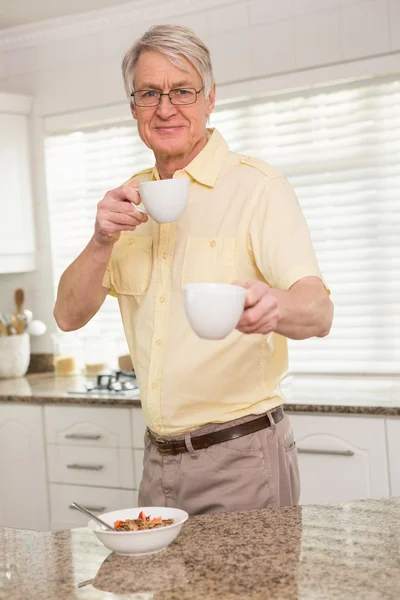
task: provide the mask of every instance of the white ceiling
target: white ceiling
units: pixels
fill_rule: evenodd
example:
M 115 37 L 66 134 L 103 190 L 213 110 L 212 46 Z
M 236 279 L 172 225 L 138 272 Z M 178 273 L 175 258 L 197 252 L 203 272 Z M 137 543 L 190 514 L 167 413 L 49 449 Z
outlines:
M 17 26 L 44 20 L 97 10 L 124 4 L 124 0 L 0 0 L 0 29 Z

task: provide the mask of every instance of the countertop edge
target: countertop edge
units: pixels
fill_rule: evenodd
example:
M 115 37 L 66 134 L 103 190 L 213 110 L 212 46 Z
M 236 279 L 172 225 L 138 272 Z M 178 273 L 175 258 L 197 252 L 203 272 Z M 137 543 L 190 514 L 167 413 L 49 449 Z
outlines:
M 63 395 L 21 395 L 11 394 L 9 395 L 0 395 L 0 403 L 18 403 L 36 405 L 51 405 L 92 406 L 125 407 L 141 407 L 141 402 L 139 398 L 106 397 L 84 396 L 72 394 L 67 396 Z M 400 416 L 400 406 L 376 405 L 368 405 L 320 404 L 294 403 L 289 401 L 283 404 L 285 411 L 289 413 L 307 413 L 347 415 Z
M 86 396 L 79 396 L 72 394 L 69 396 L 63 396 L 21 395 L 4 395 L 0 396 L 0 403 L 22 403 L 38 405 L 46 404 L 57 405 L 67 405 L 102 406 L 125 407 L 129 406 L 140 407 L 142 402 L 137 398 L 123 398 L 107 397 L 103 398 Z
M 324 404 L 320 404 L 292 403 L 288 402 L 283 405 L 286 412 L 307 413 L 341 414 L 352 415 L 364 415 L 387 416 L 400 416 L 400 406 L 370 405 L 346 405 Z

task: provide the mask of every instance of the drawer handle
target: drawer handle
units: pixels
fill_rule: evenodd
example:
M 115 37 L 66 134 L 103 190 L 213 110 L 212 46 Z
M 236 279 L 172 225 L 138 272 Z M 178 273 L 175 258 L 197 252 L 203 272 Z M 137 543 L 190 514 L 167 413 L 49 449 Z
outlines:
M 105 467 L 102 465 L 85 465 L 79 464 L 73 463 L 75 464 L 68 464 L 67 467 L 69 469 L 80 470 L 99 471 L 103 469 Z
M 354 456 L 354 452 L 350 450 L 332 450 L 316 449 L 298 448 L 298 453 L 310 454 L 323 455 L 347 456 L 349 457 Z
M 96 507 L 84 506 L 84 508 L 85 508 L 91 512 L 95 512 L 102 513 L 106 510 L 106 507 Z M 78 510 L 73 504 L 69 505 L 69 509 L 76 510 Z
M 96 441 L 100 439 L 101 439 L 102 435 L 98 434 L 66 434 L 65 437 L 66 439 L 83 440 L 89 440 Z

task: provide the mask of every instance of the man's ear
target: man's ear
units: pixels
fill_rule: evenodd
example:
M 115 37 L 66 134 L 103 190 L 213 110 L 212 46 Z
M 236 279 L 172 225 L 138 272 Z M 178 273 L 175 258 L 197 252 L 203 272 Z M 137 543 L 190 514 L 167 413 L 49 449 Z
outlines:
M 132 116 L 136 121 L 137 119 L 137 109 L 134 103 L 132 101 L 130 104 L 130 108 Z
M 215 82 L 212 87 L 209 95 L 207 99 L 206 100 L 206 114 L 208 118 L 211 114 L 215 106 L 216 94 L 216 87 Z

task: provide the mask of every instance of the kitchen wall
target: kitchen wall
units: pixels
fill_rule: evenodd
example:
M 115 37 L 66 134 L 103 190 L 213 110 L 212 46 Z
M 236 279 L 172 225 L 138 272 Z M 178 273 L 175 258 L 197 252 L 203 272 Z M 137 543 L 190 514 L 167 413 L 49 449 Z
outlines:
M 36 98 L 32 127 L 32 146 L 36 226 L 38 246 L 38 269 L 32 274 L 0 275 L 0 308 L 12 310 L 12 290 L 22 285 L 27 293 L 27 302 L 37 318 L 44 320 L 51 331 L 54 327 L 52 312 L 54 297 L 51 275 L 51 264 L 42 145 L 44 132 L 111 114 L 129 115 L 120 75 L 120 60 L 130 44 L 149 26 L 158 23 L 173 23 L 190 26 L 206 42 L 211 51 L 219 92 L 219 99 L 223 99 L 400 72 L 400 0 L 203 0 L 201 4 L 193 0 L 161 1 L 138 0 L 115 9 L 108 9 L 71 17 L 0 31 L 0 91 L 28 94 Z M 51 351 L 50 336 L 33 340 L 33 351 Z

